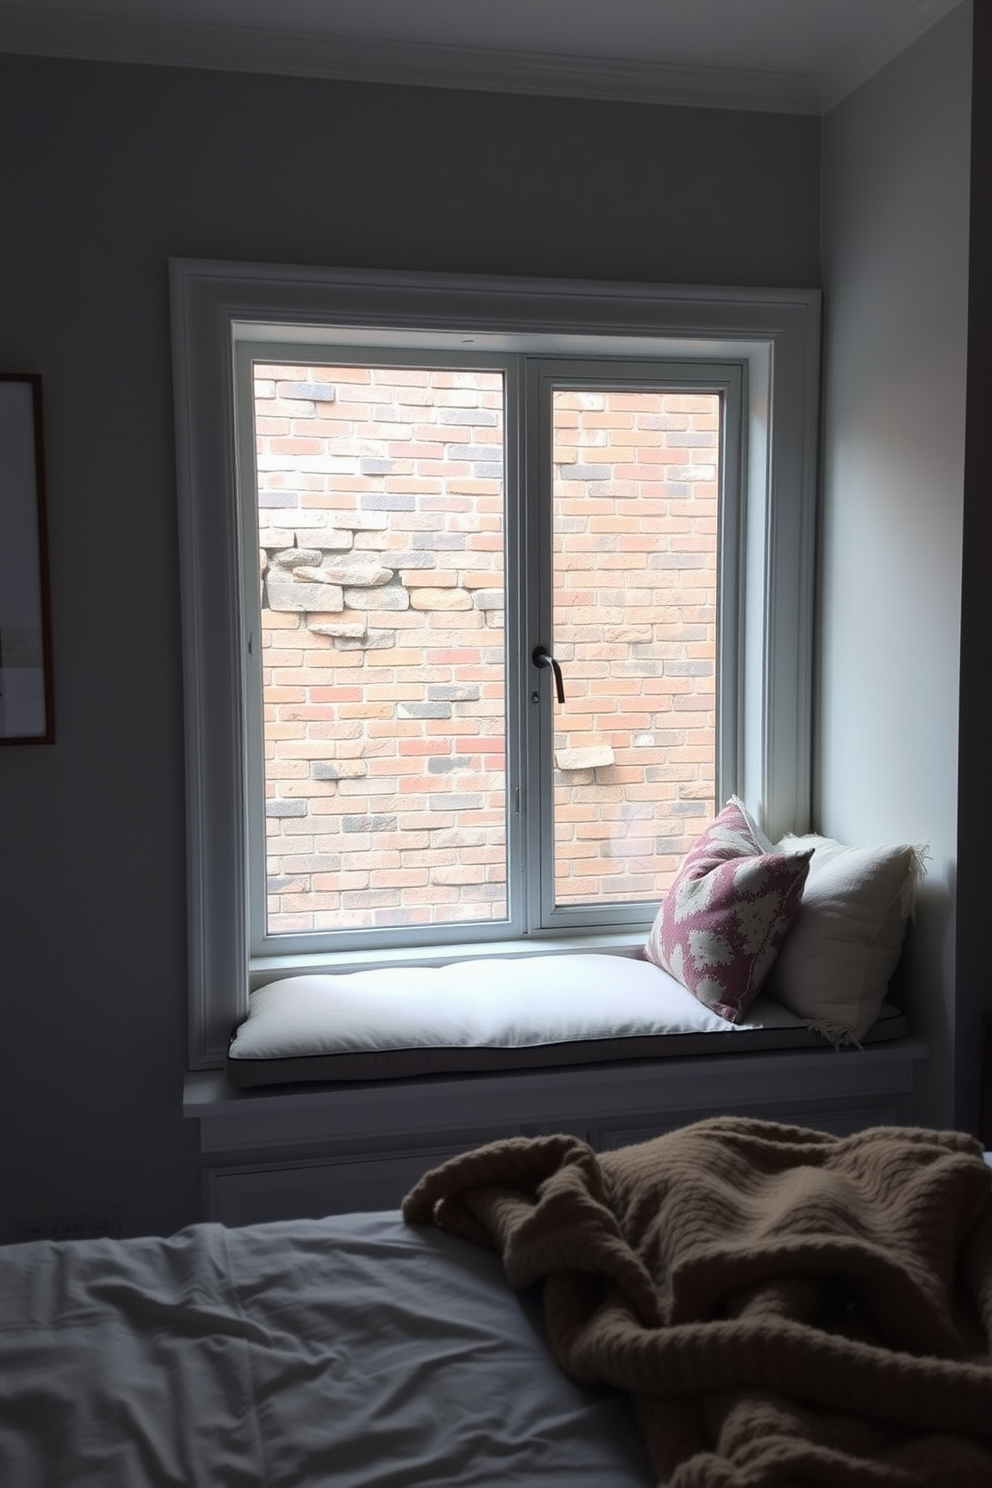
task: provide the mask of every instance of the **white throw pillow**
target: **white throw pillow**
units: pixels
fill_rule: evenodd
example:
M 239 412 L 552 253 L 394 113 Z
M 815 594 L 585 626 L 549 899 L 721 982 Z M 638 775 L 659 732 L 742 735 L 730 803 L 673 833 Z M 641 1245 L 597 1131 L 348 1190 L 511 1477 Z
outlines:
M 828 1037 L 840 1042 L 860 1041 L 876 1019 L 901 952 L 905 931 L 924 872 L 925 849 L 910 844 L 851 848 L 824 836 L 787 836 L 775 846 L 785 853 L 813 849 L 799 913 L 785 938 L 763 990 Z

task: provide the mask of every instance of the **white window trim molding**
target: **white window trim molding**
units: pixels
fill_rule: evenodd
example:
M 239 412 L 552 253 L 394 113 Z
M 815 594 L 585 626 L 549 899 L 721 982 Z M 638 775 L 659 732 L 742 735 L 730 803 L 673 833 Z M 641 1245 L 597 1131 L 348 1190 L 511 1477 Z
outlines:
M 691 355 L 705 339 L 708 353 L 747 361 L 751 415 L 762 423 L 774 409 L 766 438 L 749 440 L 747 559 L 742 666 L 765 679 L 761 688 L 747 688 L 741 721 L 743 763 L 736 789 L 760 816 L 771 838 L 809 825 L 813 594 L 820 306 L 819 291 L 742 289 L 363 271 L 176 259 L 170 264 L 183 629 L 186 760 L 189 970 L 189 1065 L 194 1071 L 222 1064 L 231 1031 L 246 1013 L 249 975 L 246 872 L 245 720 L 240 658 L 243 641 L 233 408 L 234 344 L 241 326 L 255 339 L 313 325 L 315 339 L 325 339 L 328 328 L 370 336 L 467 331 L 493 338 L 532 336 L 543 350 L 569 352 L 590 338 L 619 354 L 663 341 L 668 355 Z M 476 949 L 435 950 L 432 960 L 453 959 Z

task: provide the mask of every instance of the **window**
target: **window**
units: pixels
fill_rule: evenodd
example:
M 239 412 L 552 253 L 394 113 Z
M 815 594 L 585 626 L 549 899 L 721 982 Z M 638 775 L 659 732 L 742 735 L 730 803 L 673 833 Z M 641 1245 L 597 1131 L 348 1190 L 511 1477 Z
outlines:
M 817 304 L 813 293 L 767 294 L 255 268 L 182 262 L 173 265 L 189 791 L 192 1067 L 216 1063 L 245 1004 L 250 974 L 402 956 L 444 958 L 512 945 L 640 936 L 690 840 L 726 794 L 741 792 L 776 831 L 806 825 L 808 807 L 810 594 Z
M 246 660 L 250 921 L 255 955 L 525 935 L 645 921 L 714 805 L 721 757 L 733 772 L 733 743 L 718 751 L 717 615 L 723 616 L 721 653 L 736 651 L 737 605 L 718 602 L 718 588 L 737 593 L 742 381 L 740 366 L 525 356 L 380 351 L 373 361 L 339 349 L 240 341 L 234 405 L 239 428 L 245 620 L 255 638 Z M 721 689 L 719 716 L 734 724 L 733 669 Z

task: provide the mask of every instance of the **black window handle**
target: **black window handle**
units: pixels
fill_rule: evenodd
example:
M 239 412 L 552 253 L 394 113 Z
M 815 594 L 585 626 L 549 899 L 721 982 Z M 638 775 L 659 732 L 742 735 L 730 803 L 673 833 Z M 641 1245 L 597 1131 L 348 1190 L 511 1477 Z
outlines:
M 561 668 L 556 658 L 542 645 L 538 645 L 532 653 L 532 663 L 538 667 L 551 667 L 554 675 L 557 700 L 560 706 L 564 704 L 565 698 Z

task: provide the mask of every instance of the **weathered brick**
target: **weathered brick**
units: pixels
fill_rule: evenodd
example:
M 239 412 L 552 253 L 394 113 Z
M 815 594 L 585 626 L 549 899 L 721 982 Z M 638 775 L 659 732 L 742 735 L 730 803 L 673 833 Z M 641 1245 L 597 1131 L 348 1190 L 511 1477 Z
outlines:
M 349 797 L 350 809 L 355 810 L 356 799 L 379 797 L 395 799 L 399 790 L 398 781 L 393 777 L 385 777 L 381 780 L 368 776 L 358 780 L 345 778 L 337 783 L 337 788 L 341 795 Z
M 501 589 L 477 589 L 473 592 L 472 599 L 476 608 L 483 611 L 502 610 L 505 605 L 505 592 Z
M 386 514 L 361 510 L 356 507 L 348 509 L 333 510 L 327 513 L 327 523 L 332 527 L 349 530 L 353 533 L 388 530 L 389 518 Z
M 307 816 L 307 804 L 304 799 L 296 800 L 267 800 L 265 804 L 265 816 L 273 818 L 302 817 Z
M 458 771 L 465 771 L 471 768 L 471 762 L 462 757 L 444 755 L 427 759 L 427 770 L 429 774 L 443 775 Z
M 459 574 L 453 570 L 443 570 L 435 564 L 421 570 L 400 570 L 401 580 L 408 588 L 413 589 L 427 587 L 456 587 L 459 582 Z
M 409 592 L 409 602 L 412 608 L 419 611 L 431 611 L 448 612 L 473 610 L 473 598 L 463 590 L 455 588 L 419 587 Z
M 614 765 L 615 755 L 613 747 L 608 744 L 589 744 L 581 747 L 565 748 L 555 750 L 555 762 L 559 771 L 570 771 L 587 770 Z
M 502 421 L 499 412 L 477 408 L 448 408 L 445 412 L 445 420 L 447 424 L 459 426 L 466 425 L 476 425 L 480 427 L 494 427 L 500 425 Z
M 402 718 L 417 719 L 449 719 L 452 715 L 452 708 L 450 703 L 440 702 L 400 702 L 397 707 L 398 716 Z
M 296 856 L 288 855 L 284 858 L 284 872 L 293 875 L 314 872 L 334 872 L 340 867 L 341 861 L 340 856 L 335 854 L 301 854 Z
M 396 634 L 395 630 L 375 629 L 367 629 L 359 638 L 345 637 L 338 638 L 336 642 L 336 649 L 343 652 L 354 650 L 365 652 L 380 650 L 392 650 L 396 643 Z
M 355 759 L 341 759 L 332 761 L 320 761 L 313 763 L 312 772 L 314 780 L 333 781 L 348 779 L 360 778 L 368 774 L 368 767 L 364 761 Z
M 407 568 L 437 568 L 437 558 L 429 552 L 414 552 L 408 548 L 388 548 L 384 550 L 385 558 L 393 568 L 399 568 L 400 573 L 406 574 Z
M 390 584 L 385 586 L 371 589 L 349 587 L 343 590 L 343 602 L 350 608 L 363 611 L 403 611 L 410 607 L 410 596 L 405 588 L 397 584 Z
M 297 531 L 297 541 L 311 549 L 316 549 L 319 554 L 324 551 L 347 551 L 354 545 L 351 531 L 345 529 L 308 527 Z M 307 513 L 308 520 L 312 514 Z
M 343 817 L 341 822 L 342 830 L 346 833 L 369 835 L 381 832 L 390 832 L 396 829 L 397 819 L 395 815 L 382 814 L 364 815 L 358 815 L 350 814 Z
M 437 684 L 427 686 L 427 698 L 431 701 L 462 702 L 474 702 L 480 698 L 480 687 L 476 684 Z
M 347 909 L 358 909 L 365 910 L 371 908 L 389 906 L 398 904 L 398 896 L 394 893 L 380 889 L 376 890 L 369 889 L 364 891 L 350 892 L 342 896 L 342 908 Z
M 380 887 L 394 887 L 404 889 L 410 887 L 423 886 L 428 883 L 428 873 L 426 867 L 419 868 L 409 868 L 373 870 L 370 875 L 370 887 L 374 889 Z
M 405 494 L 388 494 L 376 492 L 363 495 L 362 500 L 363 509 L 372 512 L 392 511 L 397 512 L 414 511 L 416 507 L 416 501 L 414 496 Z
M 278 384 L 277 394 L 280 399 L 291 400 L 301 399 L 317 402 L 333 402 L 336 397 L 336 390 L 332 383 L 322 382 L 282 382 Z
M 418 550 L 437 551 L 461 551 L 467 547 L 467 538 L 465 534 L 442 531 L 420 531 L 413 534 L 411 540 L 411 547 L 414 551 Z
M 390 438 L 395 439 L 401 437 L 401 430 L 410 438 L 413 433 L 409 410 L 394 403 L 383 403 L 375 406 L 372 410 L 371 416 L 374 423 L 379 424 L 388 424 L 394 426 L 390 431 Z
M 294 528 L 285 526 L 283 514 L 279 513 L 277 517 L 270 519 L 268 512 L 259 512 L 259 546 L 271 552 L 298 548 L 299 540 Z M 270 526 L 270 521 L 278 523 Z

